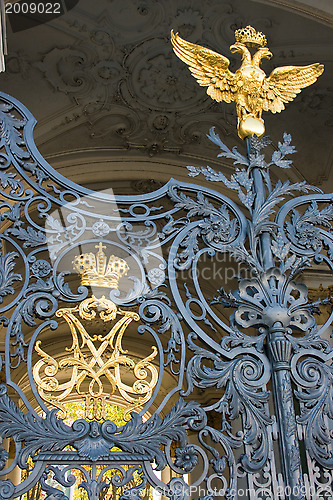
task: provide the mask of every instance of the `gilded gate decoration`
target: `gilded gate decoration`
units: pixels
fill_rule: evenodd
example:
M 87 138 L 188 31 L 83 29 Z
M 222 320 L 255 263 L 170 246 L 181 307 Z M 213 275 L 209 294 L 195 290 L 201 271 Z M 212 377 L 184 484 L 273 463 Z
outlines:
M 238 119 L 238 135 L 243 139 L 256 135 L 261 138 L 265 131 L 264 121 L 262 117 L 262 111 L 280 112 L 286 108 L 284 104 L 293 100 L 302 89 L 314 83 L 323 72 L 325 67 L 321 64 L 317 63 L 306 66 L 287 66 L 275 68 L 268 77 L 260 67 L 263 59 L 270 59 L 273 55 L 267 47 L 267 40 L 263 32 L 258 32 L 250 25 L 235 31 L 235 43 L 230 46 L 230 51 L 240 53 L 242 57 L 241 67 L 233 74 L 229 69 L 230 61 L 224 56 L 204 47 L 185 41 L 171 30 L 171 40 L 175 54 L 188 65 L 191 72 L 201 86 L 207 86 L 207 93 L 212 99 L 229 103 L 235 100 Z M 251 49 L 255 49 L 254 54 L 251 54 Z
M 219 156 L 228 158 L 237 166 L 230 179 L 209 167 L 188 167 L 190 177 L 204 176 L 208 181 L 221 182 L 238 196 L 238 204 L 214 189 L 172 180 L 155 192 L 133 196 L 114 196 L 112 192 L 96 193 L 76 185 L 55 172 L 36 150 L 32 135 L 35 120 L 25 107 L 9 95 L 1 94 L 0 111 L 1 127 L 0 160 L 1 207 L 0 304 L 2 325 L 6 330 L 6 347 L 1 363 L 5 381 L 0 387 L 0 477 L 0 499 L 18 498 L 39 482 L 47 500 L 68 498 L 63 489 L 75 485 L 85 490 L 89 500 L 97 500 L 112 487 L 122 488 L 119 500 L 147 498 L 151 487 L 172 500 L 224 498 L 234 500 L 241 497 L 240 490 L 247 491 L 245 498 L 278 498 L 291 500 L 328 497 L 332 487 L 332 350 L 327 339 L 333 316 L 332 310 L 322 325 L 318 315 L 322 304 L 330 304 L 330 296 L 311 302 L 301 274 L 310 266 L 333 272 L 333 197 L 306 183 L 272 182 L 268 169 L 289 168 L 295 150 L 287 133 L 269 159 L 264 155 L 269 138 L 248 137 L 246 154 L 227 147 L 213 129 L 207 137 L 219 149 Z M 65 420 L 66 404 L 82 398 L 86 401 L 86 416 L 69 423 Z M 123 406 L 127 420 L 121 425 L 107 419 L 106 405 Z M 220 269 L 228 265 L 234 272 L 231 281 L 221 278 Z M 21 481 L 13 482 L 7 475 L 22 469 Z
M 233 74 L 229 69 L 230 61 L 224 56 L 204 47 L 185 41 L 171 30 L 171 41 L 176 55 L 189 66 L 192 74 L 201 86 L 207 87 L 207 93 L 213 100 L 229 102 L 235 101 L 238 119 L 238 134 L 242 140 L 255 134 L 261 138 L 265 132 L 265 127 L 261 112 L 268 111 L 279 113 L 286 108 L 284 104 L 293 100 L 302 89 L 314 83 L 324 70 L 324 65 L 317 63 L 306 66 L 284 66 L 274 69 L 268 78 L 260 67 L 263 59 L 270 59 L 273 55 L 267 46 L 267 41 L 265 35 L 251 26 L 247 26 L 235 31 L 235 43 L 230 46 L 230 51 L 242 54 L 242 66 Z M 251 49 L 255 49 L 254 55 L 251 54 Z

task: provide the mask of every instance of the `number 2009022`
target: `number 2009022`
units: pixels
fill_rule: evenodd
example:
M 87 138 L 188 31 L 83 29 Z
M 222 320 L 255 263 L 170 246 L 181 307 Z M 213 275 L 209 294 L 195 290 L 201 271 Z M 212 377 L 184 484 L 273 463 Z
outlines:
M 36 14 L 34 13 L 43 14 L 61 14 L 61 5 L 59 2 L 53 3 L 49 2 L 44 4 L 43 2 L 37 3 L 16 2 L 14 3 L 10 3 L 6 4 L 5 9 L 6 14 Z

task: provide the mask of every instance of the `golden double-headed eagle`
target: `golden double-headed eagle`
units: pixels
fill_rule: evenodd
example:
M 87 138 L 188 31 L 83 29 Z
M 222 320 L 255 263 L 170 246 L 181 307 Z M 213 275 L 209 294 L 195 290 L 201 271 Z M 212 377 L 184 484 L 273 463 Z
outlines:
M 324 70 L 324 65 L 317 63 L 302 67 L 296 66 L 287 66 L 275 68 L 268 77 L 260 67 L 262 59 L 266 58 L 270 59 L 273 55 L 266 46 L 267 42 L 264 34 L 256 31 L 252 26 L 235 30 L 235 43 L 229 47 L 232 53 L 237 52 L 242 55 L 242 63 L 240 68 L 234 73 L 229 70 L 230 59 L 209 49 L 186 41 L 171 31 L 171 40 L 174 51 L 179 58 L 188 65 L 191 72 L 201 86 L 207 86 L 207 93 L 212 99 L 229 103 L 235 100 L 238 118 L 238 134 L 243 139 L 254 134 L 261 138 L 265 130 L 262 111 L 280 112 L 285 109 L 285 103 L 292 101 L 301 90 L 315 82 Z M 256 49 L 255 54 L 251 54 L 250 48 Z

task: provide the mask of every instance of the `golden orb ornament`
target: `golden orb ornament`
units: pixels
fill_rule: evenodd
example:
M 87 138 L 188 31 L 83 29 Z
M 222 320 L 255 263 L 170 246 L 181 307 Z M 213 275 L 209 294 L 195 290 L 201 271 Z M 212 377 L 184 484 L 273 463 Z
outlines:
M 259 137 L 259 138 L 262 137 L 265 132 L 265 128 L 263 119 L 258 119 L 251 116 L 249 116 L 242 120 L 240 122 L 238 128 L 238 133 L 241 138 L 244 139 L 251 136 L 255 135 Z
M 210 97 L 218 102 L 224 101 L 228 103 L 235 101 L 238 119 L 238 135 L 243 139 L 255 134 L 259 137 L 263 135 L 265 131 L 264 123 L 262 116 L 262 111 L 280 112 L 285 109 L 285 104 L 293 100 L 302 89 L 314 83 L 324 70 L 324 65 L 317 63 L 306 66 L 288 66 L 275 68 L 268 77 L 260 67 L 263 58 L 271 59 L 272 54 L 266 45 L 267 41 L 265 35 L 250 26 L 235 31 L 236 42 L 230 46 L 231 52 L 239 52 L 242 57 L 242 63 L 239 69 L 234 73 L 229 70 L 230 60 L 224 56 L 204 47 L 185 41 L 171 30 L 171 40 L 175 54 L 188 65 L 191 72 L 201 86 L 207 87 L 207 93 Z M 255 49 L 255 53 L 250 52 L 250 48 Z

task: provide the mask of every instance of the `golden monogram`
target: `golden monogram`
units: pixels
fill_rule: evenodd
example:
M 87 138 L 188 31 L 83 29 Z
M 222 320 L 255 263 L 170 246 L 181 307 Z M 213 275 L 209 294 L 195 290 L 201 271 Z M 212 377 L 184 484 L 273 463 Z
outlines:
M 123 403 L 126 407 L 126 414 L 143 406 L 151 397 L 158 380 L 158 369 L 151 363 L 157 355 L 157 348 L 153 345 L 151 354 L 141 359 L 138 355 L 130 355 L 123 347 L 122 343 L 125 332 L 132 322 L 138 322 L 140 318 L 136 312 L 122 310 L 104 296 L 97 298 L 93 296 L 84 300 L 77 307 L 59 309 L 56 313 L 57 318 L 63 318 L 68 324 L 72 338 L 71 346 L 65 348 L 67 354 L 60 353 L 59 357 L 50 355 L 41 348 L 41 341 L 36 342 L 35 350 L 40 356 L 33 369 L 33 376 L 42 399 L 66 413 L 65 403 L 79 396 L 84 397 L 86 404 L 86 418 L 104 419 L 106 404 L 112 402 L 112 396 L 117 399 L 117 405 Z M 129 268 L 125 261 L 113 255 L 107 260 L 100 242 L 96 258 L 93 253 L 76 256 L 73 265 L 81 274 L 81 284 L 117 288 L 120 277 L 126 274 Z M 95 323 L 90 330 L 98 325 L 99 331 L 104 324 L 110 325 L 108 333 L 95 332 L 90 334 L 85 327 L 85 322 Z

